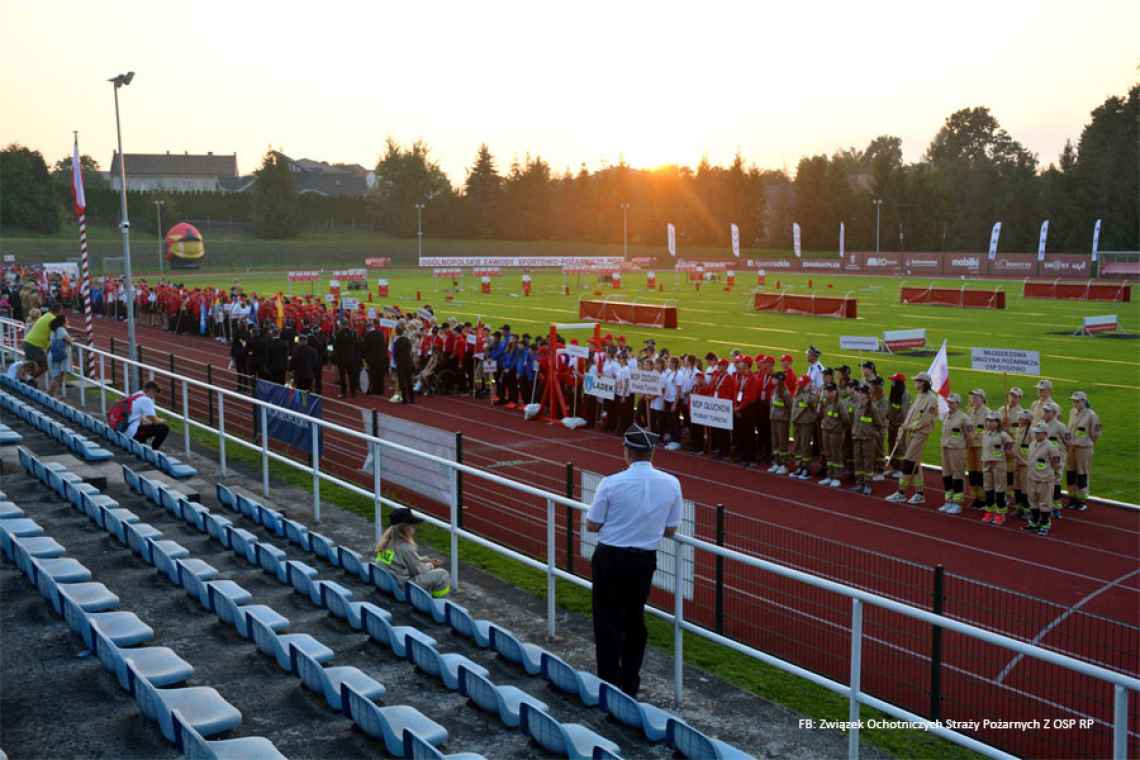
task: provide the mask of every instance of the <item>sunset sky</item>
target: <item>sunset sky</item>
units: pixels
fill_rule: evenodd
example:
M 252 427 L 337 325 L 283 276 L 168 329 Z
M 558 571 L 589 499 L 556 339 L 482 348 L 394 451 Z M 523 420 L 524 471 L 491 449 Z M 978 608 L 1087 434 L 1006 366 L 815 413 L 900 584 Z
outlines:
M 111 75 L 133 69 L 137 79 L 121 93 L 124 147 L 129 152 L 237 152 L 241 173 L 253 171 L 269 145 L 296 157 L 374 165 L 387 136 L 405 143 L 423 137 L 454 184 L 461 184 L 480 142 L 487 141 L 504 171 L 513 157 L 539 153 L 558 171 L 625 161 L 641 168 L 667 163 L 728 162 L 737 150 L 758 167 L 793 170 L 801 156 L 857 146 L 884 132 L 901 136 L 907 160 L 917 160 L 948 113 L 960 107 L 988 104 L 1005 127 L 1046 163 L 1054 161 L 1066 138 L 1077 138 L 1090 110 L 1140 78 L 1140 2 L 775 3 L 376 3 L 68 2 L 0 0 L 1 140 L 40 149 L 49 163 L 69 152 L 73 129 L 80 130 L 80 146 L 106 169 L 115 143 Z

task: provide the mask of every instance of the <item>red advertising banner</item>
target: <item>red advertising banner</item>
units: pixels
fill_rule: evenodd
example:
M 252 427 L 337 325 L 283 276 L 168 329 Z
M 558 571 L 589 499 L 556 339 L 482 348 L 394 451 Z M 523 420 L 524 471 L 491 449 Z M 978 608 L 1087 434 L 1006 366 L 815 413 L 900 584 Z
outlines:
M 986 255 L 976 253 L 956 253 L 943 257 L 943 270 L 945 274 L 978 276 L 986 273 Z
M 799 271 L 801 260 L 793 257 L 785 258 L 761 259 L 754 260 L 755 267 L 760 270 L 769 271 Z
M 942 255 L 937 253 L 916 253 L 905 255 L 904 260 L 903 273 L 910 275 L 940 275 L 942 272 Z
M 775 311 L 791 314 L 856 319 L 857 315 L 857 299 L 840 297 L 829 297 L 810 295 L 795 295 L 782 292 L 756 292 L 754 302 L 754 306 L 757 311 Z
M 965 288 L 914 288 L 902 287 L 900 291 L 900 304 L 925 304 L 954 306 L 964 308 L 982 308 L 1005 309 L 1005 292 L 998 290 L 989 291 L 975 290 L 969 290 Z
M 1036 269 L 1036 258 L 1034 254 L 1002 254 L 993 260 L 988 261 L 989 274 L 993 276 L 1008 276 L 1024 278 L 1034 276 Z
M 391 257 L 373 257 L 364 259 L 365 267 L 371 269 L 386 268 L 391 262 Z
M 579 318 L 607 322 L 673 329 L 677 328 L 677 306 L 654 304 L 643 304 L 611 301 L 581 300 L 579 304 Z
M 863 254 L 862 266 L 864 271 L 871 274 L 899 274 L 902 270 L 902 256 L 898 254 Z
M 1044 261 L 1040 262 L 1037 274 L 1041 277 L 1054 277 L 1087 278 L 1091 277 L 1091 257 L 1079 255 L 1053 254 L 1047 254 Z
M 837 257 L 826 259 L 805 259 L 801 260 L 801 271 L 829 271 L 838 272 L 843 271 L 844 265 L 844 261 Z
M 1113 284 L 1088 282 L 1080 283 L 1053 281 L 1047 282 L 1025 282 L 1023 297 L 1049 299 L 1111 301 L 1131 302 L 1131 287 L 1126 284 Z

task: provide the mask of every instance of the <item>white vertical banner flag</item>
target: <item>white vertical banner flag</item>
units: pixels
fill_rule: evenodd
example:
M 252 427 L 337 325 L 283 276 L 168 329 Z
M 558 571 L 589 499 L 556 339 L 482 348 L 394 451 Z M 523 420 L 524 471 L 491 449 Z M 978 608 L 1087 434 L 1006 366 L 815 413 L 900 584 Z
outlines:
M 793 237 L 793 243 L 794 255 L 798 258 L 800 258 L 802 254 L 801 245 L 801 229 L 799 223 L 793 223 L 792 227 Z
M 840 221 L 839 230 L 839 235 L 838 254 L 840 259 L 843 259 L 845 255 L 845 223 Z
M 992 261 L 997 258 L 998 245 L 1002 226 L 1002 221 L 997 221 L 993 226 L 990 238 L 988 252 L 988 259 Z
M 1045 257 L 1047 238 L 1049 226 L 1049 220 L 1043 220 L 1040 230 L 1037 258 L 1038 261 L 1044 261 Z
M 670 223 L 667 223 L 667 244 L 669 255 L 675 258 L 677 254 L 676 249 L 676 232 L 674 224 Z
M 936 392 L 940 417 L 944 419 L 948 413 L 947 397 L 951 394 L 947 350 L 947 340 L 944 340 L 928 371 L 931 378 L 931 389 Z
M 1091 254 L 1092 253 L 1091 259 L 1094 263 L 1098 260 L 1099 244 L 1100 232 L 1101 234 L 1102 219 L 1097 219 L 1094 226 Z
M 740 233 L 739 228 L 735 223 L 731 223 L 730 228 L 732 250 L 734 257 L 739 258 L 740 256 Z

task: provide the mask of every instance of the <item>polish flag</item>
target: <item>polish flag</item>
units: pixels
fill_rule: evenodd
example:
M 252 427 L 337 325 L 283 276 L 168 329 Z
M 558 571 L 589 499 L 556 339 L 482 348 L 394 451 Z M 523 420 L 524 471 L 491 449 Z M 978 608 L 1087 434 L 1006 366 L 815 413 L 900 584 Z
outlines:
M 948 413 L 948 405 L 946 400 L 951 391 L 947 354 L 947 342 L 945 338 L 928 371 L 931 378 L 931 388 L 937 394 L 940 418 L 945 418 Z

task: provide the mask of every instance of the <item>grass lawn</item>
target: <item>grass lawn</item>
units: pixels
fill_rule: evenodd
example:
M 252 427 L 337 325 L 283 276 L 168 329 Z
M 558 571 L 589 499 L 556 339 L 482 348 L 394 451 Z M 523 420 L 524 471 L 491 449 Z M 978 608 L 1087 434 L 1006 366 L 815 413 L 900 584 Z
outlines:
M 793 354 L 800 370 L 807 364 L 802 354 L 809 343 L 821 348 L 825 365 L 856 364 L 871 357 L 885 377 L 898 369 L 910 377 L 927 368 L 942 339 L 947 339 L 952 388 L 964 396 L 976 386 L 986 390 L 992 407 L 1002 404 L 1006 387 L 1018 385 L 1026 392 L 1026 407 L 1035 397 L 1035 377 L 970 370 L 970 347 L 1039 350 L 1043 374 L 1052 379 L 1067 421 L 1070 394 L 1077 389 L 1086 391 L 1106 430 L 1097 448 L 1092 483 L 1093 494 L 1136 503 L 1140 494 L 1140 468 L 1136 468 L 1140 439 L 1140 338 L 1072 336 L 1083 315 L 1118 314 L 1123 333 L 1140 333 L 1140 303 L 1073 302 L 1022 298 L 1020 281 L 979 280 L 968 286 L 989 289 L 1000 286 L 1006 290 L 1006 311 L 901 305 L 897 301 L 902 278 L 770 274 L 768 281 L 796 291 L 857 297 L 859 320 L 757 313 L 751 309 L 752 275 L 741 271 L 734 292 L 706 286 L 698 292 L 669 272 L 658 273 L 665 292 L 646 291 L 644 274 L 626 274 L 624 291 L 601 291 L 630 300 L 675 302 L 679 309 L 679 329 L 669 330 L 612 325 L 606 330 L 625 335 L 636 346 L 650 336 L 676 353 L 715 351 L 721 355 L 737 347 L 750 353 Z M 519 272 L 507 272 L 494 279 L 492 295 L 481 295 L 474 277 L 467 276 L 453 301 L 447 303 L 443 291 L 451 282 L 433 279 L 429 272 L 395 269 L 371 273 L 373 289 L 378 276 L 390 279 L 390 297 L 374 302 L 413 307 L 417 290 L 440 317 L 474 321 L 481 316 L 495 328 L 508 321 L 516 332 L 546 333 L 550 323 L 576 321 L 578 296 L 593 296 L 594 284 L 586 278 L 570 277 L 571 296 L 562 295 L 563 274 L 536 272 L 533 296 L 524 299 L 519 293 Z M 865 354 L 839 350 L 840 335 L 881 335 L 885 329 L 927 328 L 930 351 L 917 354 Z M 245 289 L 263 292 L 289 291 L 283 272 L 199 272 L 178 276 L 188 286 L 207 285 L 228 286 L 237 280 Z M 930 437 L 926 461 L 937 462 L 936 436 Z M 934 284 L 960 288 L 962 280 L 947 279 Z M 295 283 L 295 293 L 309 293 L 309 283 Z M 326 280 L 315 284 L 315 293 L 328 292 Z M 908 284 L 924 286 L 930 281 L 911 279 Z

